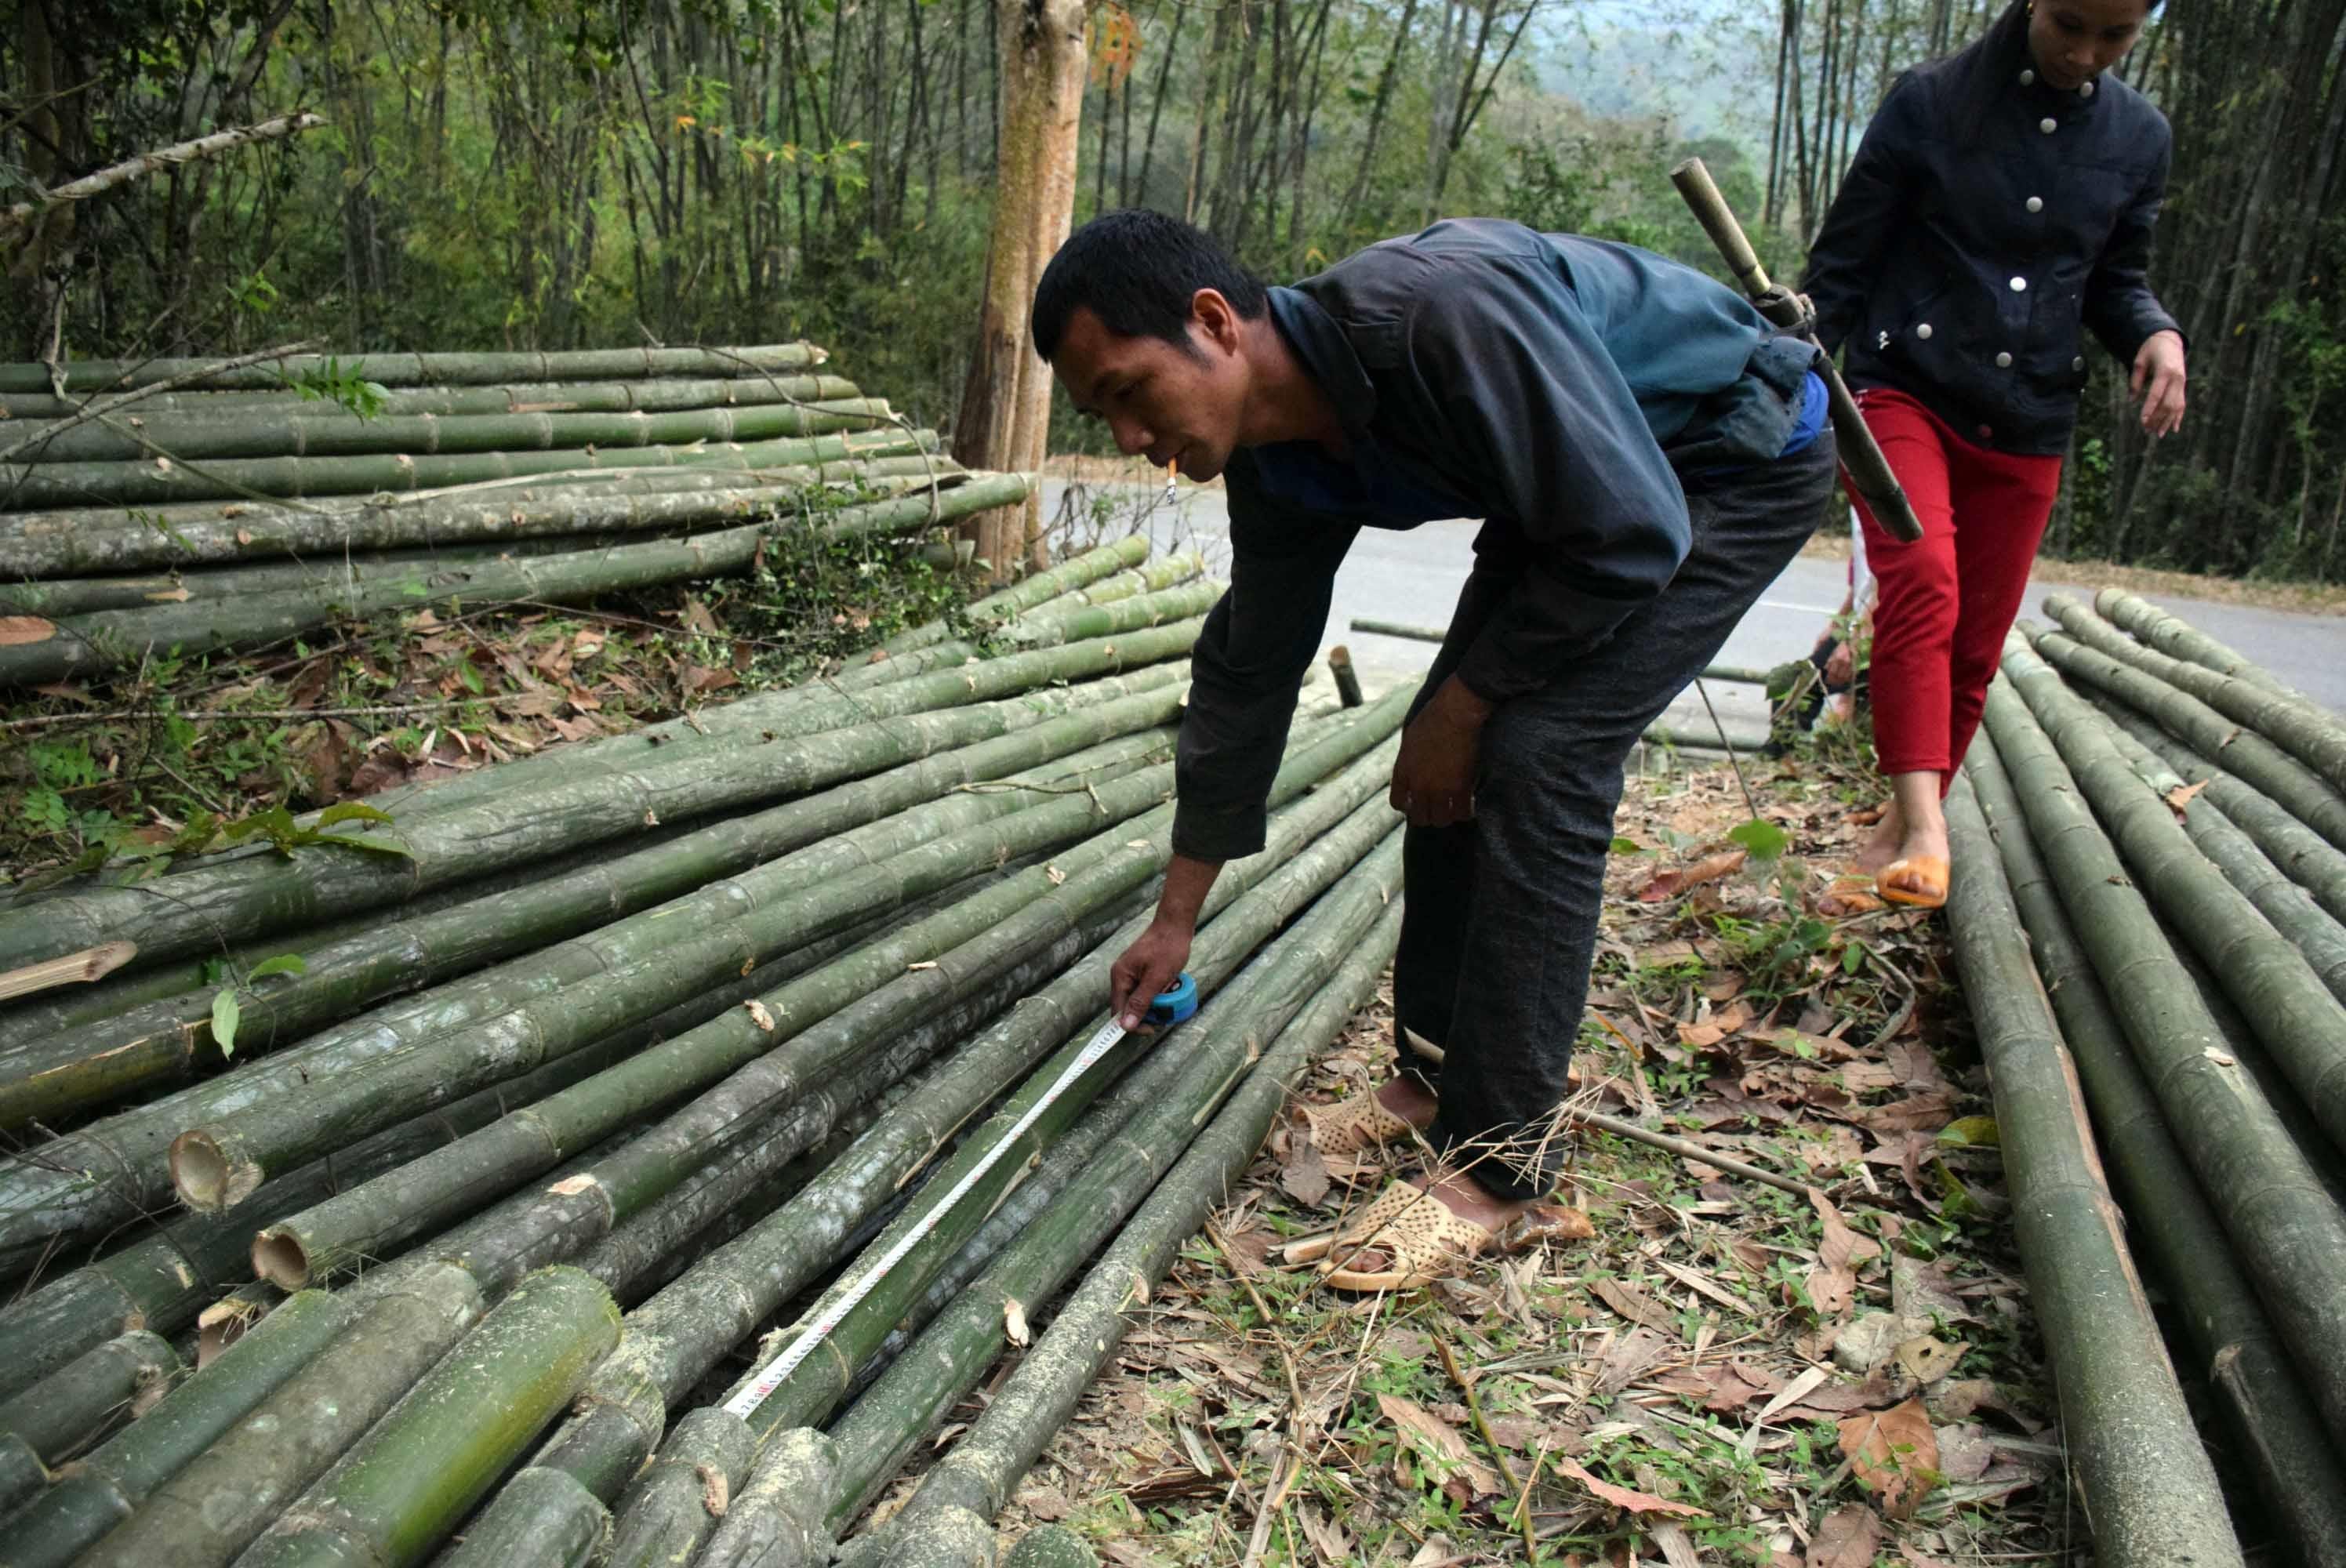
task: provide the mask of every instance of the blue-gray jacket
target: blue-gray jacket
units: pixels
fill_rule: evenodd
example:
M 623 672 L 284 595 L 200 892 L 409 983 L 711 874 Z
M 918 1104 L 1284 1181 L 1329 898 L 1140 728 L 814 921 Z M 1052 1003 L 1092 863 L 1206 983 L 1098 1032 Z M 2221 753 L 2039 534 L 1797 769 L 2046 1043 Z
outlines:
M 1901 77 L 1881 105 L 1811 248 L 1804 288 L 1816 307 L 1820 339 L 1830 351 L 1845 346 L 1844 372 L 1851 386 L 1889 385 L 1914 396 L 1966 438 L 2001 452 L 2062 453 L 2070 437 L 2086 373 L 2081 323 L 2128 366 L 2147 336 L 2177 327 L 2147 282 L 2153 232 L 2169 164 L 2171 135 L 2164 115 L 2126 83 L 2107 75 L 2081 91 L 2060 91 L 2036 78 L 2015 26 Z M 1984 83 L 1974 76 L 1975 51 L 1992 51 Z
M 1307 443 L 1239 450 L 1225 469 L 1231 527 L 1231 585 L 1198 638 L 1178 758 L 1176 850 L 1216 861 L 1254 852 L 1264 843 L 1265 803 L 1300 687 L 1325 626 L 1335 572 L 1360 526 L 1407 528 L 1435 518 L 1481 517 L 1476 571 L 1502 573 L 1513 589 L 1458 668 L 1469 688 L 1495 702 L 1541 687 L 1667 585 L 1690 545 L 1685 492 L 1782 453 L 1799 418 L 1813 348 L 1778 335 L 1739 295 L 1698 272 L 1644 250 L 1488 219 L 1455 219 L 1370 247 L 1290 289 L 1270 290 L 1270 317 L 1304 367 L 1331 398 L 1347 438 L 1348 460 L 1333 463 Z

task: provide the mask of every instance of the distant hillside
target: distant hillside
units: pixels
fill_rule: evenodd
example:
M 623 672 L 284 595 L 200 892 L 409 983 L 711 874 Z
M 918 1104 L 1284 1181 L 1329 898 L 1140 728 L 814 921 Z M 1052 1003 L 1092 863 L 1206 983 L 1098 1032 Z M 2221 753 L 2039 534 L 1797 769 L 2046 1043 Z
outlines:
M 1757 151 L 1764 148 L 1772 87 L 1772 30 L 1754 25 L 1754 15 L 1773 21 L 1764 9 L 1703 0 L 1593 0 L 1558 9 L 1535 30 L 1544 35 L 1535 67 L 1542 89 L 1575 100 L 1595 116 L 1617 118 L 1668 117 L 1683 139 L 1725 137 Z

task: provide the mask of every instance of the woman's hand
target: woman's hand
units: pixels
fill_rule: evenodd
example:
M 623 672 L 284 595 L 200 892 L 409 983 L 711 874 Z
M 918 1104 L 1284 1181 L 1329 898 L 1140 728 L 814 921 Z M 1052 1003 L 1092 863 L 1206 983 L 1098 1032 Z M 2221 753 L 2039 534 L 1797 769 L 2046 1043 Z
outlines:
M 1473 798 L 1481 729 L 1493 707 L 1453 675 L 1404 730 L 1388 799 L 1415 827 L 1439 827 L 1464 820 L 1474 816 Z
M 2155 438 L 2161 438 L 2179 428 L 2185 412 L 2187 374 L 2185 344 L 2179 333 L 2164 330 L 2147 339 L 2138 350 L 2132 367 L 2129 393 L 2142 402 L 2141 423 L 2145 431 Z

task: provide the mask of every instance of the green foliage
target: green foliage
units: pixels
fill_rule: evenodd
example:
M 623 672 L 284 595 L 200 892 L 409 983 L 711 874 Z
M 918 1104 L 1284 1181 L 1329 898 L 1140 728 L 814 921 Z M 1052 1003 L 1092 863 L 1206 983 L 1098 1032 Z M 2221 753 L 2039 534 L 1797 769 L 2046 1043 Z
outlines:
M 364 422 L 380 414 L 389 395 L 388 388 L 363 377 L 359 362 L 345 365 L 338 356 L 329 356 L 323 365 L 306 367 L 296 374 L 280 374 L 282 383 L 305 400 L 331 402 Z
M 332 833 L 326 830 L 343 822 L 355 820 L 387 825 L 394 820 L 390 814 L 358 801 L 345 801 L 328 808 L 312 826 L 301 826 L 288 809 L 280 804 L 220 826 L 220 836 L 231 843 L 240 843 L 256 837 L 289 859 L 296 850 L 315 846 L 334 845 L 384 856 L 412 858 L 411 851 L 395 840 Z

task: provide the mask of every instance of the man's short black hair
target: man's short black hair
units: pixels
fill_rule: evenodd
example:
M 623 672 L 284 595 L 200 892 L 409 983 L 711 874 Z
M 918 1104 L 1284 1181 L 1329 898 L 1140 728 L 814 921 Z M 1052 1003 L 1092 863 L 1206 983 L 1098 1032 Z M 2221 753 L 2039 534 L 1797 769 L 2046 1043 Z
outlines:
M 1039 356 L 1051 361 L 1076 310 L 1088 308 L 1109 331 L 1122 337 L 1155 337 L 1190 351 L 1188 327 L 1192 300 L 1198 290 L 1212 289 L 1222 294 L 1242 320 L 1259 320 L 1268 309 L 1265 286 L 1235 261 L 1215 239 L 1190 224 L 1148 209 L 1127 209 L 1101 215 L 1075 231 L 1049 262 L 1036 289 L 1032 315 L 1033 340 Z

